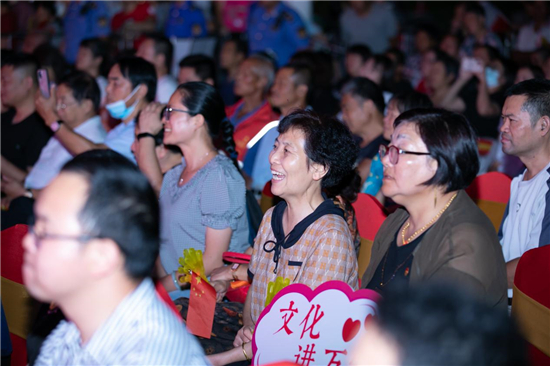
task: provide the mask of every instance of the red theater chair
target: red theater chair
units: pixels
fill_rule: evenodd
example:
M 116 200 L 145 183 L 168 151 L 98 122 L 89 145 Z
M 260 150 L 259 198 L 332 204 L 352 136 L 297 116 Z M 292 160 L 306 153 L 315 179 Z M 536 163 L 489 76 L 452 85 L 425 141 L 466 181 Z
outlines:
M 469 196 L 488 217 L 494 225 L 496 231 L 498 231 L 505 211 L 505 209 L 510 197 L 510 190 L 511 178 L 504 174 L 499 172 L 490 172 L 476 177 L 470 186 L 466 190 Z
M 517 266 L 514 282 L 512 309 L 512 314 L 515 318 L 525 339 L 529 342 L 529 354 L 532 366 L 550 365 L 550 245 L 541 247 L 530 250 L 524 253 Z
M 29 320 L 31 312 L 30 297 L 23 284 L 22 273 L 23 254 L 22 241 L 28 230 L 28 225 L 17 225 L 1 231 L 1 271 L 2 301 L 4 308 L 12 343 L 13 351 L 11 358 L 11 366 L 27 365 L 26 339 L 29 329 Z
M 369 263 L 371 255 L 371 251 L 374 239 L 378 230 L 387 216 L 387 213 L 383 207 L 376 198 L 370 195 L 359 192 L 357 200 L 353 203 L 359 232 L 361 239 L 361 244 L 358 259 L 358 275 L 361 279 Z

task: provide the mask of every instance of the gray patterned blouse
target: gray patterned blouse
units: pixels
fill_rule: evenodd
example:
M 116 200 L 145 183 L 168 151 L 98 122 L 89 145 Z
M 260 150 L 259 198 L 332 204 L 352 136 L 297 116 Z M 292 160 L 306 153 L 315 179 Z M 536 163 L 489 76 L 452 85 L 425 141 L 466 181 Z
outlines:
M 219 154 L 197 172 L 185 185 L 178 187 L 178 181 L 182 172 L 186 165 L 184 157 L 181 164 L 175 167 L 166 173 L 164 177 L 159 199 L 161 210 L 161 235 L 160 258 L 163 266 L 167 273 L 171 273 L 179 267 L 178 260 L 183 254 L 184 249 L 193 248 L 204 252 L 205 246 L 205 236 L 207 227 L 220 230 L 229 227 L 233 230 L 228 251 L 243 252 L 248 248 L 248 223 L 246 211 L 245 186 L 244 180 L 231 161 L 225 156 Z

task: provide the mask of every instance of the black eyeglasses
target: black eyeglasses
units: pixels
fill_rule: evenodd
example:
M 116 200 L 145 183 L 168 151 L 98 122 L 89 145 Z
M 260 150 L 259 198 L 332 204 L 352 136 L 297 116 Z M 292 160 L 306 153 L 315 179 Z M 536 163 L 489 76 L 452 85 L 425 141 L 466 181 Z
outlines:
M 86 234 L 71 236 L 72 235 L 52 234 L 46 234 L 44 233 L 40 234 L 35 231 L 33 225 L 28 225 L 28 233 L 33 236 L 34 236 L 35 240 L 35 245 L 37 248 L 41 246 L 43 240 L 72 240 L 77 241 L 81 243 L 85 243 L 93 239 L 99 238 L 99 236 L 95 236 Z
M 191 115 L 191 112 L 186 110 L 179 109 L 175 109 L 170 107 L 165 107 L 162 114 L 163 119 L 168 120 L 170 119 L 172 112 L 179 112 L 186 113 Z
M 384 156 L 388 155 L 390 163 L 393 165 L 397 164 L 399 160 L 399 155 L 403 154 L 420 155 L 430 155 L 430 153 L 428 152 L 417 152 L 407 151 L 400 149 L 395 146 L 390 146 L 386 147 L 385 145 L 380 145 L 379 149 L 379 153 L 381 160 Z

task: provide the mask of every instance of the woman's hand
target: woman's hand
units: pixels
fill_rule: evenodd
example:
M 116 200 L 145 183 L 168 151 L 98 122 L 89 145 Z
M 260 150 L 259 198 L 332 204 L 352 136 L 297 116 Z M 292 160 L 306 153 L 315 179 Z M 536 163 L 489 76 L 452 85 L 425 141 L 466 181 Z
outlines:
M 221 302 L 225 296 L 230 287 L 230 281 L 210 281 L 211 285 L 213 286 L 216 291 L 216 300 L 217 302 Z
M 215 269 L 211 272 L 210 277 L 213 281 L 232 281 L 233 279 L 233 271 L 231 270 L 231 266 L 223 266 Z
M 150 133 L 156 136 L 163 128 L 163 124 L 161 118 L 161 113 L 165 106 L 165 105 L 156 102 L 152 102 L 145 107 L 145 109 L 141 111 L 139 118 L 139 133 Z
M 219 366 L 223 365 L 232 364 L 236 362 L 245 361 L 245 357 L 242 348 L 238 347 L 221 353 L 206 356 L 211 365 L 215 366 Z M 250 344 L 247 344 L 245 347 L 248 356 L 252 358 L 252 348 Z
M 243 343 L 247 343 L 252 341 L 253 335 L 253 327 L 247 326 L 243 326 L 238 332 L 233 344 L 235 348 L 236 347 L 241 347 Z

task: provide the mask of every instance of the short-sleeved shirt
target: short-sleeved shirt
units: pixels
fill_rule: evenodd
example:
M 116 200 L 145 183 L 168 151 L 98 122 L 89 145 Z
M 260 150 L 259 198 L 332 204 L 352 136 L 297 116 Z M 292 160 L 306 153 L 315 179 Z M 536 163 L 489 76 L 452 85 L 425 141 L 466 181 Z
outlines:
M 110 131 L 108 133 L 105 139 L 104 144 L 116 152 L 121 154 L 127 158 L 135 164 L 136 164 L 135 156 L 133 154 L 131 150 L 131 146 L 135 138 L 135 120 L 132 120 L 127 123 L 121 122 L 114 128 Z
M 207 227 L 219 230 L 231 228 L 232 234 L 229 246 L 230 251 L 243 252 L 249 247 L 248 240 L 248 224 L 246 211 L 245 186 L 244 180 L 233 164 L 231 160 L 224 156 L 219 154 L 198 171 L 184 186 L 178 186 L 178 181 L 182 172 L 186 165 L 184 157 L 181 165 L 176 166 L 165 174 L 159 198 L 161 209 L 161 239 L 160 256 L 163 267 L 169 274 L 179 267 L 178 259 L 183 256 L 183 249 L 205 250 L 205 236 Z
M 37 113 L 33 113 L 23 120 L 15 124 L 11 124 L 16 113 L 13 108 L 1 115 L 1 155 L 20 169 L 26 171 L 28 167 L 32 167 L 38 159 L 43 148 L 47 143 L 52 134 L 51 130 L 46 126 L 42 119 Z
M 516 177 L 512 181 L 511 186 L 510 199 L 503 218 L 499 232 L 499 237 L 503 252 L 504 258 L 506 262 L 519 258 L 528 250 L 546 245 L 550 245 L 550 163 L 530 180 L 524 180 L 525 172 Z M 509 297 L 512 297 L 512 292 L 509 288 Z
M 295 244 L 287 249 L 282 249 L 277 268 L 277 274 L 274 273 L 275 265 L 273 258 L 274 253 L 264 251 L 264 244 L 268 241 L 276 241 L 271 225 L 272 215 L 274 208 L 270 208 L 265 214 L 255 241 L 254 249 L 248 271 L 253 275 L 253 281 L 250 289 L 251 293 L 251 310 L 252 320 L 256 322 L 264 308 L 267 291 L 268 283 L 276 280 L 277 277 L 289 278 L 291 283 L 299 283 L 304 284 L 314 289 L 323 283 L 332 280 L 340 280 L 350 285 L 354 290 L 358 288 L 358 270 L 357 259 L 352 238 L 347 224 L 343 218 L 337 215 L 331 214 L 324 215 L 310 225 Z

